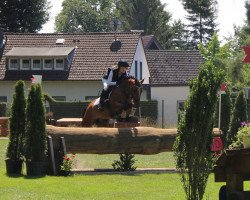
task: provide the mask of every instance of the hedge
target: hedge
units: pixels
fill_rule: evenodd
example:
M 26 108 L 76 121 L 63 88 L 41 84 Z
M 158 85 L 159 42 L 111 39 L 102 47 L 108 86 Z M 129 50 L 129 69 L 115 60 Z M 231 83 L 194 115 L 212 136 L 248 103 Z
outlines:
M 53 112 L 53 118 L 57 120 L 57 119 L 64 118 L 81 118 L 84 110 L 88 105 L 91 102 L 87 101 L 67 102 L 61 101 L 57 101 L 47 94 L 44 94 L 45 98 L 49 103 L 50 107 L 49 112 Z M 157 119 L 158 111 L 157 107 L 158 103 L 157 101 L 141 101 L 141 116 L 144 117 L 148 117 L 153 119 Z M 135 115 L 139 115 L 138 109 Z

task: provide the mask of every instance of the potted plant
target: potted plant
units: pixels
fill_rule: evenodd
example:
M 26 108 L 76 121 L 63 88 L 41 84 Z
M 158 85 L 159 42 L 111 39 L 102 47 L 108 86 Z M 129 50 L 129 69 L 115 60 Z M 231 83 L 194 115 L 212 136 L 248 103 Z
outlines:
M 28 97 L 27 103 L 26 116 L 26 124 L 25 147 L 25 155 L 26 161 L 27 175 L 38 176 L 45 175 L 47 144 L 46 140 L 47 136 L 46 134 L 45 109 L 44 100 L 40 84 L 32 84 Z
M 10 130 L 9 141 L 6 153 L 6 166 L 7 174 L 21 174 L 23 159 L 24 150 L 23 145 L 23 139 L 25 132 L 25 117 L 26 101 L 25 97 L 24 92 L 25 83 L 22 81 L 18 81 L 15 85 L 15 92 L 13 95 L 13 102 L 11 108 L 10 116 L 9 121 L 9 128 Z
M 236 137 L 236 141 L 231 144 L 233 145 L 230 145 L 230 148 L 236 149 L 243 148 L 250 148 L 250 123 L 242 122 L 238 132 L 237 133 Z

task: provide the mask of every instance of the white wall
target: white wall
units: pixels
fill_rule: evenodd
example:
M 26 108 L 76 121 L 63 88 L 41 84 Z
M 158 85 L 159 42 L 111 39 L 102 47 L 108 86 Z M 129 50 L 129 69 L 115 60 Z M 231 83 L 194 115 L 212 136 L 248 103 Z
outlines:
M 141 38 L 140 37 L 138 44 L 137 43 L 137 48 L 135 53 L 132 65 L 130 71 L 130 75 L 135 76 L 135 61 L 139 62 L 138 63 L 138 68 L 137 66 L 138 71 L 137 75 L 139 76 L 137 78 L 141 77 L 140 76 L 140 71 L 139 73 L 140 66 L 140 62 L 142 62 L 142 78 L 146 78 L 144 80 L 144 84 L 149 84 L 149 78 L 150 76 L 148 67 L 145 54 L 144 49 Z
M 188 96 L 189 92 L 189 87 L 187 86 L 179 86 L 174 87 L 151 87 L 151 99 L 153 100 L 157 100 L 158 102 L 158 124 L 161 125 L 162 123 L 162 100 L 164 100 L 164 125 L 167 126 L 176 126 L 177 124 L 177 101 L 180 100 L 186 100 Z
M 45 92 L 52 96 L 66 96 L 66 101 L 74 101 L 85 100 L 85 96 L 98 96 L 98 92 L 102 89 L 102 85 L 101 81 L 44 81 L 43 83 L 42 81 L 42 86 L 43 92 Z M 0 81 L 0 96 L 7 96 L 7 100 L 9 103 L 12 102 L 12 96 L 14 92 L 14 89 L 15 81 Z M 27 81 L 26 83 L 25 81 L 26 87 L 26 93 L 27 95 L 30 87 L 31 81 Z

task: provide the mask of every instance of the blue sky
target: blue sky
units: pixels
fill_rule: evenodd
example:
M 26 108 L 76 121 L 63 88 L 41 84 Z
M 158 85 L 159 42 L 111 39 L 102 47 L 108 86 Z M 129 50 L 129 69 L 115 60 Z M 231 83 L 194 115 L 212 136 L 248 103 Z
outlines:
M 219 8 L 218 17 L 219 31 L 218 35 L 221 40 L 225 37 L 226 37 L 233 33 L 233 25 L 241 26 L 244 22 L 245 19 L 246 21 L 246 11 L 244 7 L 244 4 L 245 0 L 218 0 L 218 10 Z M 183 9 L 181 4 L 179 0 L 161 0 L 162 3 L 166 3 L 167 4 L 165 9 L 169 11 L 172 15 L 173 19 L 180 19 L 184 21 L 185 21 L 185 10 Z M 54 28 L 54 23 L 55 17 L 60 11 L 62 7 L 61 5 L 63 0 L 48 0 L 50 1 L 52 5 L 52 9 L 50 10 L 51 16 L 51 18 L 49 22 L 44 25 L 42 30 L 39 32 L 44 33 L 50 33 L 54 31 L 53 26 Z

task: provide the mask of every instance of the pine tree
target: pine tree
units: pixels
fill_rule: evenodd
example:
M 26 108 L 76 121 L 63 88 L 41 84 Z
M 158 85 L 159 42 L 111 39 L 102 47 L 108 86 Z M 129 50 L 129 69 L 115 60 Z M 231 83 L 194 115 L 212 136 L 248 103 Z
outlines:
M 213 165 L 213 159 L 210 148 L 212 141 L 213 119 L 217 97 L 217 93 L 223 77 L 221 72 L 208 60 L 204 65 L 202 65 L 199 71 L 198 77 L 191 82 L 190 87 L 191 90 L 188 99 L 185 104 L 185 109 L 184 113 L 180 114 L 180 119 L 178 125 L 177 137 L 174 146 L 174 154 L 177 161 L 176 167 L 180 171 L 182 183 L 188 200 L 202 200 L 205 190 L 207 181 Z
M 26 144 L 26 149 L 25 156 L 27 161 L 44 161 L 46 154 L 47 147 L 46 144 L 46 133 L 45 129 L 46 125 L 45 120 L 45 112 L 44 97 L 43 97 L 40 84 L 35 84 L 31 86 L 31 89 L 28 96 L 27 106 L 26 127 L 26 140 L 25 146 Z
M 153 35 L 156 37 L 163 47 L 168 48 L 168 49 L 172 47 L 172 39 L 175 38 L 177 32 L 180 36 L 183 26 L 180 22 L 176 22 L 173 26 L 170 24 L 171 14 L 164 10 L 166 4 L 161 4 L 161 0 L 119 0 L 116 6 L 120 18 L 122 22 L 122 29 L 126 31 L 135 30 L 143 30 L 145 35 Z
M 0 25 L 5 32 L 34 32 L 38 31 L 43 27 L 41 26 L 49 20 L 49 14 L 48 9 L 49 11 L 50 6 L 47 0 L 21 0 L 23 1 L 17 0 L 1 0 L 0 3 Z
M 242 122 L 247 122 L 247 103 L 244 91 L 242 91 L 244 90 L 240 91 L 236 99 L 233 111 L 230 126 L 230 130 L 229 128 L 227 139 L 227 144 L 229 145 L 236 140 L 236 135 L 240 127 Z
M 214 32 L 217 32 L 217 28 L 216 30 L 217 25 L 215 21 L 217 17 L 217 0 L 181 0 L 185 10 L 186 10 L 188 14 L 186 18 L 189 22 L 188 26 L 190 27 L 190 31 L 192 39 L 195 42 L 204 44 L 211 40 L 212 36 L 213 36 Z
M 24 154 L 24 149 L 23 145 L 24 141 L 23 141 L 25 133 L 25 119 L 26 113 L 25 115 L 26 104 L 26 100 L 25 96 L 24 91 L 25 84 L 24 81 L 18 81 L 15 85 L 15 92 L 13 95 L 13 102 L 11 108 L 11 114 L 9 119 L 10 125 L 9 123 L 10 129 L 10 134 L 9 143 L 7 148 L 6 157 L 11 159 L 13 160 L 17 160 L 21 159 Z

